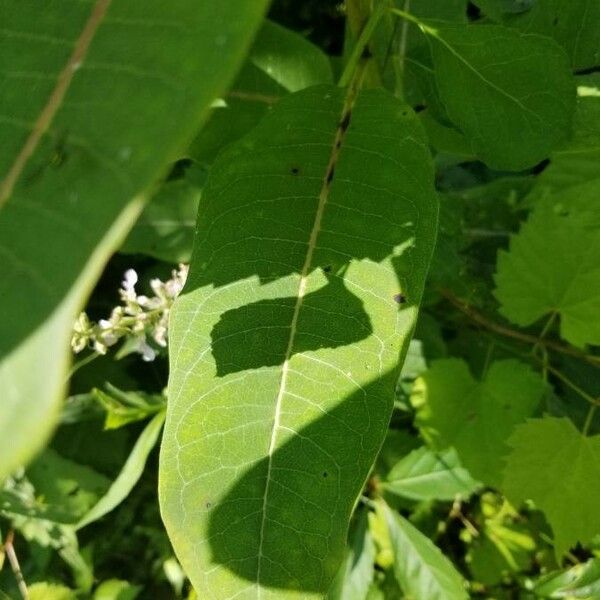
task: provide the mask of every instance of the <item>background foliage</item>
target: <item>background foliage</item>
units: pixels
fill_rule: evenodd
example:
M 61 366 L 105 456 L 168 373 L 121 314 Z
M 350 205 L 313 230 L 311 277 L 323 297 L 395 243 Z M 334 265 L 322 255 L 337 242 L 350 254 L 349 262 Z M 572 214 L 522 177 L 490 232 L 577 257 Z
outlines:
M 173 3 L 184 20 L 193 13 L 206 35 L 221 35 L 219 49 L 182 34 L 172 12 L 145 4 L 144 15 L 113 12 L 82 74 L 11 197 L 0 187 L 0 255 L 6 268 L 0 289 L 3 323 L 0 327 L 0 475 L 8 474 L 0 492 L 0 597 L 36 599 L 221 598 L 247 587 L 254 567 L 244 562 L 249 547 L 255 553 L 265 509 L 252 504 L 257 483 L 263 480 L 266 413 L 219 395 L 211 412 L 199 406 L 206 446 L 194 446 L 198 429 L 174 427 L 192 399 L 208 388 L 202 377 L 186 378 L 211 334 L 217 375 L 235 379 L 243 369 L 261 371 L 253 385 L 238 381 L 234 396 L 267 391 L 287 349 L 275 333 L 239 336 L 245 323 L 286 324 L 295 300 L 293 273 L 301 270 L 303 256 L 279 244 L 302 226 L 297 197 L 317 195 L 327 172 L 331 139 L 343 148 L 328 192 L 341 214 L 326 228 L 339 255 L 315 253 L 306 303 L 336 318 L 308 320 L 299 355 L 318 349 L 351 369 L 367 365 L 377 340 L 388 335 L 395 347 L 378 370 L 355 377 L 373 402 L 364 413 L 339 400 L 357 392 L 298 363 L 299 378 L 320 377 L 319 385 L 301 387 L 313 399 L 323 394 L 330 420 L 316 418 L 297 401 L 298 434 L 277 449 L 274 465 L 303 475 L 282 474 L 269 518 L 275 523 L 262 553 L 285 553 L 286 575 L 264 568 L 265 597 L 339 599 L 600 598 L 600 269 L 600 6 L 592 0 L 417 0 L 375 3 L 359 0 L 276 0 L 261 25 L 262 2 L 222 3 L 224 13 L 205 14 L 184 1 Z M 0 0 L 0 75 L 3 79 L 0 165 L 5 172 L 54 80 L 29 66 L 27 56 L 43 56 L 50 74 L 68 58 L 68 46 L 56 33 L 77 37 L 89 8 L 54 23 L 52 10 L 42 20 L 32 17 L 35 3 Z M 65 401 L 54 409 L 64 383 L 72 312 L 110 255 L 72 337 L 76 356 Z M 236 257 L 263 256 L 270 269 L 242 260 L 236 271 L 204 265 L 216 243 L 227 243 Z M 416 251 L 393 255 L 390 223 L 418 222 Z M 252 207 L 221 217 L 258 194 L 287 201 L 275 225 Z M 208 284 L 225 287 L 236 280 L 245 284 L 199 312 Z M 358 231 L 344 230 L 343 205 L 367 212 Z M 362 69 L 362 91 L 343 92 L 333 84 Z M 170 401 L 159 476 L 164 523 L 160 515 L 158 443 L 165 420 L 170 359 Z M 14 469 L 43 445 L 53 411 L 60 414 L 52 438 L 25 468 Z M 171 318 L 168 358 L 166 323 L 190 262 L 191 276 Z M 339 124 L 351 93 L 358 95 L 348 131 Z M 181 480 L 203 482 L 181 506 Z M 206 535 L 225 539 L 198 552 L 197 540 Z M 384 204 L 388 191 L 420 203 Z M 433 248 L 435 183 L 439 207 L 437 242 Z M 209 559 L 220 566 L 213 582 L 203 575 Z M 86 198 L 90 207 L 64 201 L 68 192 Z M 133 61 L 114 67 L 116 46 Z M 406 355 L 400 374 L 393 369 L 401 345 Z M 374 234 L 370 240 L 346 244 L 350 235 Z M 52 313 L 49 329 L 28 337 Z M 118 35 L 134 24 L 141 38 Z M 156 49 L 149 57 L 135 52 L 141 46 Z M 358 186 L 372 187 L 363 204 Z M 248 473 L 235 470 L 240 463 L 254 465 Z M 138 195 L 152 197 L 142 210 Z M 122 217 L 119 235 L 109 228 Z M 176 454 L 182 441 L 193 450 Z

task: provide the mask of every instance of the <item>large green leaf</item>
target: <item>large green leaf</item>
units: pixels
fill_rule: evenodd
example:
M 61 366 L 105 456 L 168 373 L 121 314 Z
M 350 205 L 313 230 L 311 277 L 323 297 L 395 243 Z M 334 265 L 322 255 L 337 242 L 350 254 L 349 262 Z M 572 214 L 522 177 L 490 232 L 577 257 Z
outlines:
M 506 441 L 516 425 L 531 415 L 541 400 L 545 385 L 541 377 L 527 365 L 515 360 L 503 360 L 492 363 L 482 381 L 475 380 L 469 371 L 467 363 L 460 359 L 452 358 L 435 361 L 427 372 L 417 380 L 410 399 L 417 410 L 416 422 L 427 440 L 439 450 L 451 446 L 456 449 L 463 465 L 482 482 L 497 486 L 501 481 L 504 458 L 509 450 Z
M 413 112 L 382 89 L 363 92 L 353 102 L 341 89 L 319 85 L 283 99 L 250 135 L 221 154 L 210 174 L 200 207 L 197 240 L 185 291 L 176 302 L 170 324 L 171 370 L 167 419 L 161 454 L 160 489 L 162 512 L 176 552 L 201 597 L 321 598 L 342 559 L 349 515 L 383 439 L 392 407 L 400 356 L 406 352 L 436 234 L 437 200 L 432 184 L 432 167 L 423 132 Z
M 508 170 L 521 170 L 532 166 L 546 157 L 560 144 L 566 140 L 570 132 L 575 100 L 575 89 L 566 54 L 553 40 L 539 36 L 522 34 L 513 29 L 490 25 L 450 26 L 438 27 L 423 26 L 431 41 L 435 75 L 440 96 L 450 118 L 469 139 L 475 153 L 491 167 Z
M 517 428 L 507 443 L 514 449 L 507 457 L 503 489 L 512 501 L 532 500 L 545 514 L 554 532 L 556 554 L 559 558 L 572 546 L 578 542 L 587 543 L 600 533 L 600 512 L 597 507 L 600 496 L 600 435 L 585 437 L 575 427 L 569 419 L 547 417 L 543 419 L 531 420 Z
M 449 559 L 445 557 L 432 541 L 417 529 L 407 520 L 384 504 L 380 504 L 376 507 L 381 516 L 386 522 L 394 554 L 394 572 L 407 598 L 412 598 L 420 600 L 464 600 L 468 598 L 464 581 Z
M 511 238 L 509 250 L 500 252 L 498 258 L 495 293 L 501 304 L 500 312 L 516 324 L 526 326 L 549 314 L 559 314 L 561 335 L 574 345 L 600 344 L 600 264 L 598 260 L 600 253 L 600 178 L 580 185 L 569 187 L 539 201 L 517 235 Z
M 1 0 L 0 73 L 2 92 L 0 100 L 0 255 L 4 271 L 0 285 L 0 399 L 0 478 L 28 459 L 45 440 L 55 419 L 69 360 L 69 339 L 73 321 L 108 257 L 139 213 L 146 190 L 194 133 L 206 108 L 229 82 L 259 22 L 267 0 L 227 0 L 204 3 L 188 0 L 172 0 L 70 2 L 41 7 L 35 0 Z

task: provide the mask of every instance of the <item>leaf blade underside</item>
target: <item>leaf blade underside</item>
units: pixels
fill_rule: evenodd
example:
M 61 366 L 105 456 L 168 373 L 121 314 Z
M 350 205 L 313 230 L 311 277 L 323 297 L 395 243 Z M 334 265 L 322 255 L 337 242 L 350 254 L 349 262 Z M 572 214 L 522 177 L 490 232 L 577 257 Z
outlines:
M 383 90 L 360 93 L 353 107 L 340 89 L 319 85 L 284 99 L 248 137 L 225 151 L 212 170 L 202 198 L 195 249 L 186 290 L 176 304 L 171 321 L 171 372 L 168 415 L 161 454 L 160 483 L 162 513 L 176 550 L 197 591 L 209 598 L 310 598 L 323 596 L 342 558 L 349 515 L 383 439 L 391 410 L 399 354 L 406 352 L 435 237 L 437 205 L 428 150 L 414 114 Z M 402 309 L 397 294 L 404 294 Z

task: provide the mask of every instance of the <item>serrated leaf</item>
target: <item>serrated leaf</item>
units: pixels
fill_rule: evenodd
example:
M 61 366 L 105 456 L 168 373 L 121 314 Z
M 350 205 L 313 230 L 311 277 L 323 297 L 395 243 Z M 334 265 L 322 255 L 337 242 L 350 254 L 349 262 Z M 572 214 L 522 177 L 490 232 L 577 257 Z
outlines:
M 600 344 L 600 261 L 600 179 L 567 188 L 537 203 L 532 213 L 517 235 L 511 237 L 509 250 L 500 252 L 498 257 L 495 294 L 501 304 L 500 312 L 515 324 L 527 326 L 550 314 L 559 313 L 561 336 L 574 345 Z
M 516 425 L 531 415 L 540 402 L 545 389 L 545 382 L 527 365 L 515 360 L 505 360 L 493 362 L 482 380 L 478 381 L 473 378 L 466 363 L 460 359 L 451 358 L 433 362 L 429 370 L 415 383 L 411 400 L 417 410 L 416 423 L 427 440 L 438 450 L 452 446 L 456 449 L 462 463 L 474 477 L 489 485 L 498 486 L 502 478 L 503 460 L 509 450 L 506 441 Z
M 470 141 L 475 154 L 491 167 L 507 170 L 521 170 L 533 166 L 546 157 L 569 136 L 575 103 L 575 89 L 566 54 L 554 41 L 540 36 L 524 35 L 512 29 L 493 25 L 443 26 L 424 26 L 430 37 L 437 86 L 448 115 Z
M 578 542 L 585 544 L 600 532 L 600 512 L 597 507 L 600 500 L 600 436 L 584 437 L 568 419 L 547 417 L 543 419 L 531 420 L 517 427 L 508 442 L 513 451 L 507 457 L 503 487 L 504 491 L 511 501 L 532 500 L 538 508 L 544 512 L 554 532 L 556 557 L 561 557 L 569 548 Z
M 180 561 L 200 595 L 245 593 L 247 598 L 322 597 L 341 562 L 349 515 L 386 432 L 399 368 L 398 359 L 407 349 L 435 236 L 438 202 L 432 186 L 432 165 L 422 130 L 414 113 L 382 89 L 363 92 L 353 105 L 343 90 L 326 86 L 307 89 L 282 100 L 250 135 L 220 155 L 204 190 L 196 245 L 186 288 L 175 304 L 170 329 L 171 371 L 167 420 L 161 455 L 160 486 L 162 513 Z
M 480 486 L 461 465 L 456 451 L 451 448 L 436 453 L 425 446 L 415 450 L 402 459 L 391 469 L 382 485 L 384 489 L 398 495 L 418 501 L 431 500 L 453 500 L 458 496 L 466 499 Z
M 4 0 L 1 5 L 0 64 L 2 95 L 0 101 L 0 233 L 3 276 L 0 285 L 0 398 L 0 480 L 25 461 L 43 444 L 58 416 L 58 401 L 63 393 L 70 355 L 69 342 L 73 320 L 111 253 L 115 250 L 143 206 L 144 195 L 164 167 L 189 140 L 209 104 L 229 83 L 267 4 L 266 0 L 244 0 L 201 3 L 191 0 L 153 0 L 121 2 L 101 0 L 47 6 L 42 12 L 34 0 Z M 30 376 L 34 364 L 37 376 Z
M 394 553 L 394 562 L 393 566 L 396 577 L 406 596 L 413 599 L 442 600 L 464 600 L 468 598 L 464 580 L 452 564 L 433 543 L 430 539 L 413 526 L 408 520 L 391 510 L 387 505 L 379 503 L 376 510 L 381 513 L 387 525 Z

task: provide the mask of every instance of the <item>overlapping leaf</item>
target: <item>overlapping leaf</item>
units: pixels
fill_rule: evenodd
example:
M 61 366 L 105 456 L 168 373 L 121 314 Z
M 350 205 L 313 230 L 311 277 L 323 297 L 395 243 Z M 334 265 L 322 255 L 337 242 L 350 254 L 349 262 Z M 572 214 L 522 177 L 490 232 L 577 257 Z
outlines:
M 132 223 L 142 206 L 142 194 L 194 132 L 205 109 L 229 82 L 261 18 L 266 0 L 225 1 L 199 4 L 191 0 L 173 0 L 71 2 L 43 7 L 33 0 L 1 0 L 0 5 L 0 73 L 2 93 L 0 100 L 0 258 L 4 269 L 0 289 L 0 398 L 0 479 L 25 460 L 43 443 L 56 415 L 57 402 L 65 383 L 70 330 L 77 312 L 105 262 Z
M 458 496 L 468 498 L 479 486 L 466 469 L 462 467 L 456 452 L 452 447 L 438 453 L 424 447 L 415 450 L 398 462 L 387 475 L 386 480 L 382 485 L 384 489 L 398 495 L 416 500 L 453 500 Z
M 407 597 L 416 599 L 439 600 L 466 600 L 468 596 L 463 579 L 460 574 L 434 543 L 417 529 L 406 519 L 393 511 L 385 505 L 380 504 L 377 509 L 381 517 L 385 519 L 394 552 L 394 570 L 397 579 Z
M 600 178 L 586 183 L 567 188 L 539 201 L 517 235 L 511 238 L 509 250 L 501 252 L 498 258 L 495 293 L 501 304 L 500 312 L 516 324 L 526 326 L 550 314 L 559 314 L 561 335 L 573 345 L 600 344 L 600 260 Z
M 574 70 L 592 69 L 600 63 L 600 4 L 595 0 L 539 0 L 535 3 L 531 0 L 520 0 L 527 2 L 532 10 L 522 12 L 518 16 L 507 19 L 506 23 L 516 27 L 525 32 L 538 34 L 554 38 L 560 44 L 564 47 L 570 58 Z
M 506 441 L 516 425 L 531 415 L 540 402 L 545 386 L 543 380 L 526 365 L 514 360 L 505 360 L 492 363 L 482 381 L 476 381 L 470 373 L 466 363 L 458 359 L 445 359 L 433 363 L 430 369 L 416 382 L 411 399 L 418 411 L 416 421 L 422 432 L 434 447 L 441 449 L 452 446 L 456 449 L 463 465 L 478 479 L 485 483 L 498 486 L 502 478 L 503 460 L 509 450 Z
M 600 512 L 598 506 L 600 495 L 600 436 L 586 437 L 580 434 L 569 419 L 547 417 L 543 419 L 529 421 L 516 429 L 509 441 L 512 450 L 507 460 L 503 488 L 508 497 L 514 501 L 533 500 L 536 506 L 544 512 L 554 532 L 556 554 L 559 558 L 572 546 L 578 542 L 587 543 L 600 533 Z
M 201 202 L 196 245 L 186 288 L 176 303 L 171 322 L 171 371 L 167 420 L 161 455 L 160 487 L 163 516 L 177 553 L 199 594 L 208 597 L 316 598 L 323 596 L 342 558 L 349 515 L 385 435 L 398 371 L 398 356 L 406 351 L 433 246 L 438 204 L 432 185 L 432 166 L 416 115 L 385 91 L 365 91 L 352 103 L 342 90 L 325 86 L 307 89 L 282 100 L 251 134 L 222 153 L 212 170 Z
M 521 170 L 532 166 L 548 156 L 554 149 L 566 140 L 570 132 L 575 102 L 575 89 L 566 54 L 554 41 L 540 36 L 524 35 L 512 29 L 493 25 L 439 26 L 422 26 L 430 38 L 437 85 L 441 99 L 450 118 L 468 138 L 476 155 L 493 168 L 509 170 Z

